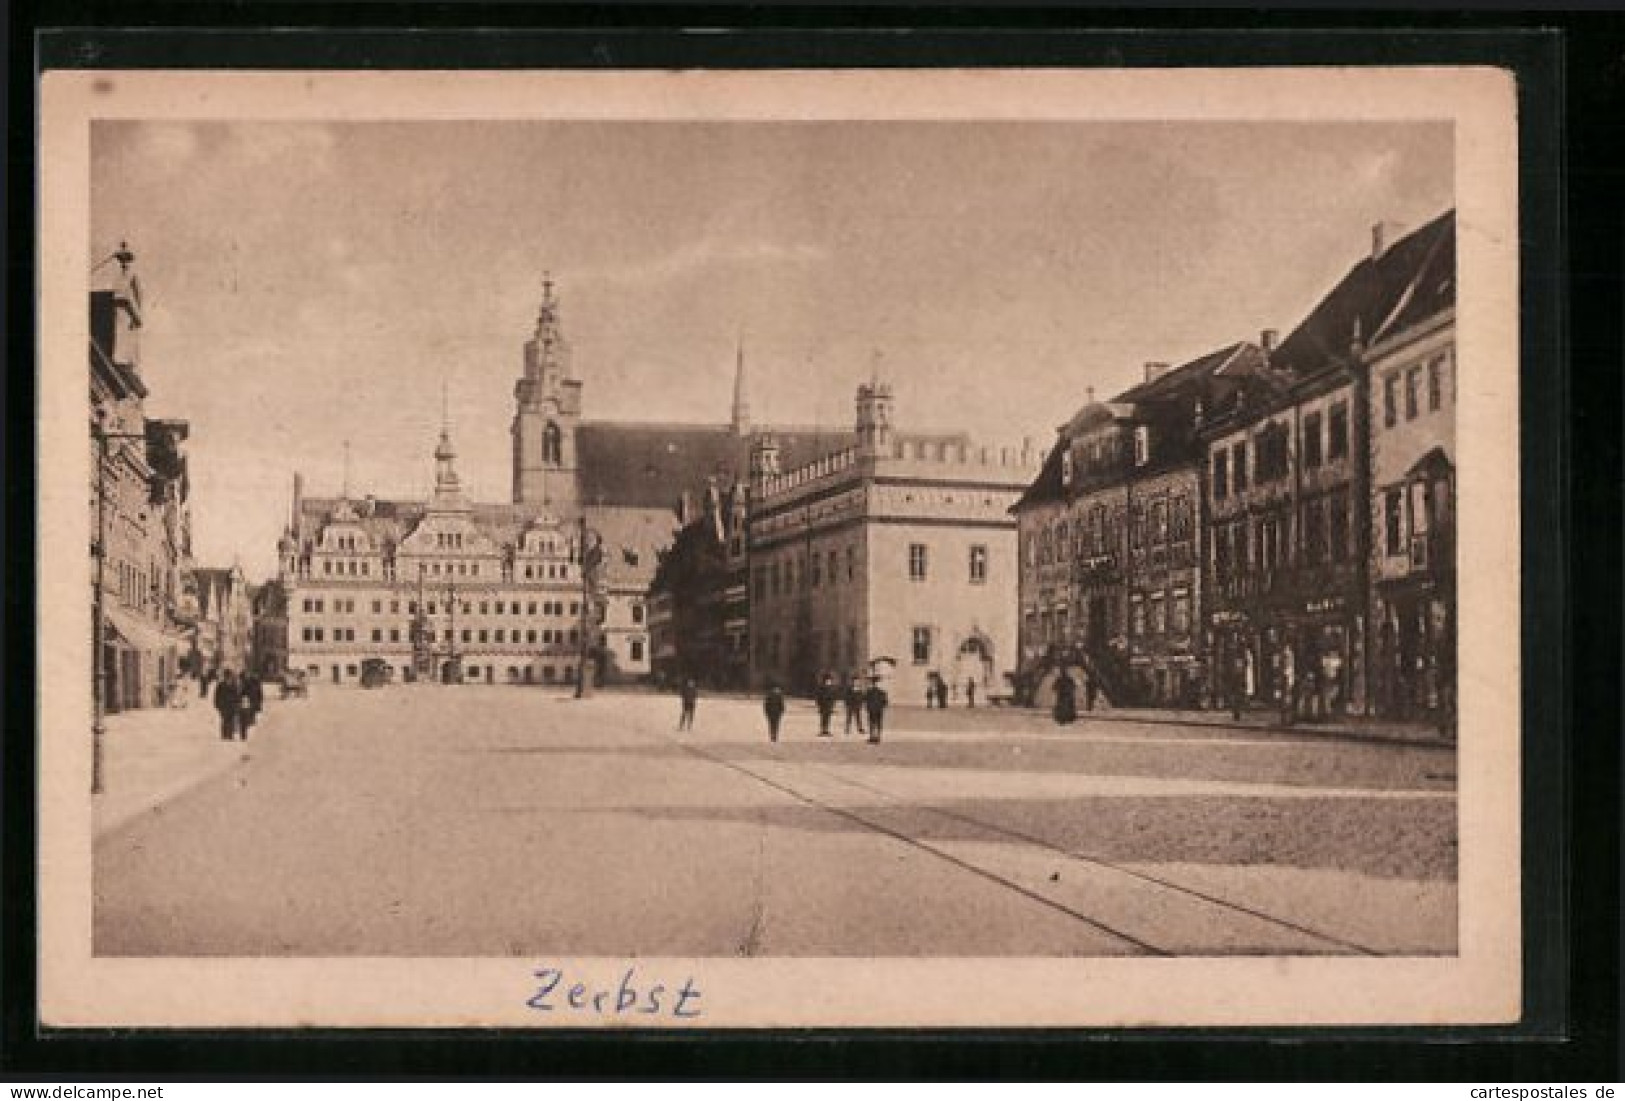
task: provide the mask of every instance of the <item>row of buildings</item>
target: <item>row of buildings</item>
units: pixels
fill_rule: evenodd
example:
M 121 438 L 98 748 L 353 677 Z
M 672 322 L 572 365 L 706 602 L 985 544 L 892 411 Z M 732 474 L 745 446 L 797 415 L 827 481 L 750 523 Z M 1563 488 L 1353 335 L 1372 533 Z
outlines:
M 992 686 L 1015 654 L 1016 524 L 1007 511 L 1038 467 L 1036 452 L 978 448 L 962 433 L 906 433 L 893 429 L 893 393 L 878 380 L 859 388 L 853 426 L 757 425 L 751 418 L 743 353 L 737 358 L 730 418 L 711 425 L 586 420 L 583 382 L 576 376 L 550 281 L 513 390 L 511 500 L 475 501 L 463 492 L 449 425 L 439 435 L 434 492 L 425 500 L 309 496 L 297 474 L 276 583 L 285 611 L 286 665 L 328 684 L 358 684 L 368 662 L 383 662 L 399 680 L 568 685 L 587 672 L 597 683 L 697 676 L 712 685 L 809 684 L 817 670 L 868 670 L 875 658 L 893 658 L 919 677 L 954 660 Z M 881 575 L 903 580 L 896 592 L 874 582 Z
M 810 686 L 820 677 L 886 669 L 901 699 L 921 699 L 934 677 L 989 693 L 1039 686 L 1061 666 L 1082 667 L 1116 704 L 1215 705 L 1231 674 L 1255 702 L 1276 702 L 1288 649 L 1301 706 L 1309 714 L 1413 715 L 1438 708 L 1453 679 L 1454 216 L 1447 213 L 1408 236 L 1378 226 L 1369 252 L 1284 340 L 1271 330 L 1179 365 L 1147 364 L 1143 382 L 1105 401 L 1090 393 L 1049 449 L 985 447 L 964 434 L 898 428 L 893 390 L 877 376 L 859 387 L 848 425 L 760 424 L 751 419 L 744 355 L 738 357 L 729 419 L 708 425 L 589 420 L 550 281 L 513 390 L 511 499 L 487 504 L 464 495 L 449 426 L 439 436 L 434 493 L 423 500 L 307 496 L 297 474 L 274 593 L 288 666 L 334 684 L 356 683 L 370 658 L 404 678 L 502 683 L 572 683 L 587 669 L 597 681 L 695 678 L 713 687 Z
M 1035 677 L 1062 665 L 1082 665 L 1111 698 L 1128 703 L 1214 705 L 1235 680 L 1250 701 L 1279 705 L 1288 671 L 1300 713 L 1413 717 L 1445 710 L 1454 681 L 1455 219 L 1451 211 L 1406 236 L 1375 226 L 1370 250 L 1283 341 L 1271 331 L 1176 367 L 1148 363 L 1142 383 L 1106 401 L 1088 400 L 1059 432 L 1041 473 L 1017 503 L 1022 557 L 1019 591 L 1022 669 Z
M 184 677 L 223 667 L 244 668 L 252 659 L 252 592 L 240 568 L 201 568 L 193 561 L 187 444 L 192 426 L 184 420 L 148 416 L 149 388 L 141 370 L 140 337 L 144 322 L 141 285 L 134 268 L 135 255 L 123 244 L 94 272 L 89 300 L 90 474 L 89 496 L 92 574 L 93 676 L 103 710 L 114 712 L 169 704 Z

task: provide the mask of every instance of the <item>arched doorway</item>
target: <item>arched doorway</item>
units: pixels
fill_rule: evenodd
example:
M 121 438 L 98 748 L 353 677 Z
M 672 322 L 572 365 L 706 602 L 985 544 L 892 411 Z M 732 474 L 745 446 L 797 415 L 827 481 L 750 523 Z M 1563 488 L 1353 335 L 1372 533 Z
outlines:
M 991 640 L 981 631 L 973 631 L 961 641 L 956 653 L 953 668 L 954 686 L 962 691 L 968 682 L 973 680 L 978 684 L 978 689 L 984 693 L 996 687 L 993 683 L 994 667 L 994 654 Z

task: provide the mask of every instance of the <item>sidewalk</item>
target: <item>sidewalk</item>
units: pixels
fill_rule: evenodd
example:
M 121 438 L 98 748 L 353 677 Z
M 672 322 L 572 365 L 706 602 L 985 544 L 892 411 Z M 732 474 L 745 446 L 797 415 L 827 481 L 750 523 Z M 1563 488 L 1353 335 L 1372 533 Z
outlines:
M 93 837 L 99 837 L 230 768 L 241 759 L 249 743 L 221 741 L 216 711 L 195 699 L 185 708 L 144 708 L 105 717 L 103 793 L 93 798 Z
M 1299 720 L 1290 726 L 1282 725 L 1277 711 L 1253 708 L 1245 709 L 1240 720 L 1234 720 L 1227 711 L 1150 708 L 1120 708 L 1098 703 L 1094 711 L 1078 708 L 1078 722 L 1101 721 L 1256 731 L 1262 731 L 1295 737 L 1320 737 L 1379 743 L 1426 746 L 1451 746 L 1455 739 L 1442 736 L 1436 726 L 1430 723 L 1400 722 L 1361 717 L 1347 717 L 1333 721 Z M 1027 715 L 1046 722 L 1053 721 L 1048 710 L 1008 706 L 998 709 L 1006 713 Z

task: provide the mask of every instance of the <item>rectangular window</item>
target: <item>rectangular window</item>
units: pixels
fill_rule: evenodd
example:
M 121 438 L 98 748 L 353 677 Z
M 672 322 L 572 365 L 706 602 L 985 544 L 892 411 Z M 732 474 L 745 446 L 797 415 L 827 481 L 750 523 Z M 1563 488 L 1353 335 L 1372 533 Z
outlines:
M 1146 610 L 1141 597 L 1135 596 L 1131 602 L 1131 634 L 1138 636 L 1144 635 L 1146 631 Z
M 1329 498 L 1328 509 L 1329 546 L 1331 560 L 1335 562 L 1347 561 L 1349 554 L 1349 497 L 1347 488 L 1343 487 L 1333 492 Z
M 504 614 L 505 609 L 503 601 L 496 601 L 494 607 L 494 614 L 499 615 Z
M 631 619 L 634 624 L 643 624 L 645 617 L 645 610 L 643 605 L 635 602 L 631 607 Z
M 930 663 L 932 646 L 931 627 L 917 626 L 912 629 L 912 656 L 914 665 L 924 665 Z
M 1134 431 L 1134 459 L 1136 467 L 1148 464 L 1150 457 L 1150 447 L 1151 439 L 1149 426 L 1137 426 Z
M 909 547 L 909 578 L 913 581 L 924 581 L 927 576 L 928 561 L 926 545 L 921 543 L 912 543 Z
M 389 633 L 389 639 L 392 643 L 400 641 L 400 633 L 398 628 L 396 629 L 391 629 Z
M 399 614 L 400 608 L 400 602 L 397 600 L 390 600 L 390 614 Z
M 830 550 L 827 555 L 827 575 L 831 584 L 837 583 L 838 579 L 838 556 L 836 550 Z
M 1213 453 L 1212 484 L 1212 495 L 1215 500 L 1224 500 L 1228 496 L 1229 488 L 1229 453 L 1223 449 Z
M 371 641 L 376 643 L 382 641 L 382 629 L 374 628 L 371 633 L 372 636 Z
M 372 610 L 373 614 L 381 614 L 382 610 L 382 603 L 379 599 L 372 601 Z
M 1328 459 L 1333 461 L 1345 458 L 1348 453 L 1348 406 L 1346 402 L 1340 401 L 1333 404 L 1329 409 L 1327 451 Z
M 1182 590 L 1176 590 L 1171 601 L 1169 630 L 1176 635 L 1184 635 L 1189 633 L 1190 627 L 1190 595 L 1188 591 Z
M 1322 465 L 1322 418 L 1319 412 L 1305 415 L 1302 426 L 1304 462 L 1306 468 L 1313 469 Z
M 642 640 L 633 639 L 629 645 L 629 651 L 630 659 L 635 662 L 642 662 L 644 655 L 644 644 Z
M 308 627 L 302 628 L 302 640 L 306 642 L 312 641 L 312 629 Z
M 1430 411 L 1437 411 L 1441 408 L 1442 400 L 1442 375 L 1444 364 L 1444 357 L 1440 356 L 1430 360 L 1427 365 L 1428 407 Z
M 319 627 L 314 629 L 313 634 L 313 641 L 318 642 L 322 642 L 324 639 L 324 629 Z
M 533 616 L 537 614 L 537 603 L 533 601 L 528 603 L 527 609 L 528 614 Z
M 1403 505 L 1401 493 L 1398 489 L 1391 489 L 1384 493 L 1384 513 L 1385 553 L 1390 556 L 1396 556 L 1404 553 L 1403 540 L 1402 513 Z
M 495 634 L 494 641 L 497 643 L 501 643 L 505 642 L 505 630 L 500 628 L 495 630 Z
M 1418 365 L 1407 369 L 1405 376 L 1405 414 L 1407 420 L 1413 419 L 1418 415 L 1419 407 L 1419 391 L 1421 379 L 1421 369 Z
M 461 638 L 463 642 L 467 643 L 472 641 L 472 633 L 471 629 L 464 628 L 461 633 Z
M 1398 382 L 1397 375 L 1392 372 L 1384 376 L 1383 384 L 1384 404 L 1384 427 L 1392 428 L 1397 422 L 1397 392 Z
M 987 581 L 988 550 L 985 545 L 977 544 L 971 546 L 969 552 L 969 581 L 973 584 L 983 584 Z
M 1165 599 L 1159 594 L 1152 597 L 1149 604 L 1149 633 L 1159 635 L 1165 633 L 1166 628 L 1165 609 Z
M 855 579 L 855 548 L 849 545 L 846 549 L 846 560 L 847 577 L 850 582 Z

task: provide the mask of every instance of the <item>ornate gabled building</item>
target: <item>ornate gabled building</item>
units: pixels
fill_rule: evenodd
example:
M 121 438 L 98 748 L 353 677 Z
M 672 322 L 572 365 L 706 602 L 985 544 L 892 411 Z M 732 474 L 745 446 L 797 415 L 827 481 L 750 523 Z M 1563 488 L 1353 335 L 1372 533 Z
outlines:
M 1171 369 L 1166 363 L 1146 364 L 1145 381 L 1107 401 L 1095 401 L 1092 391 L 1082 409 L 1056 431 L 1058 438 L 1042 470 L 1014 508 L 1021 531 L 1021 667 L 1035 682 L 1060 665 L 1082 666 L 1112 703 L 1190 704 L 1197 700 L 1204 682 L 1201 620 L 1201 541 L 1198 431 L 1205 409 L 1226 400 L 1263 371 L 1265 347 L 1241 341 Z

